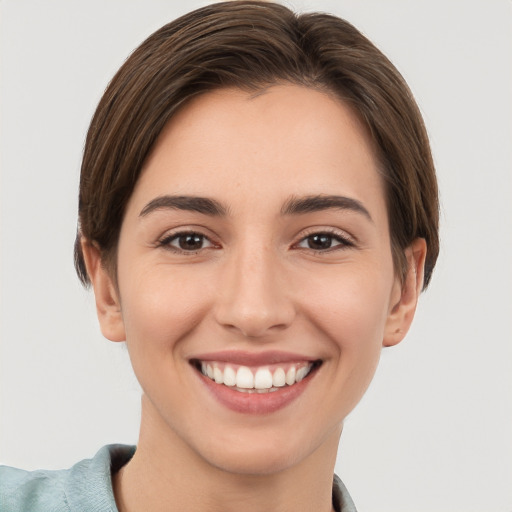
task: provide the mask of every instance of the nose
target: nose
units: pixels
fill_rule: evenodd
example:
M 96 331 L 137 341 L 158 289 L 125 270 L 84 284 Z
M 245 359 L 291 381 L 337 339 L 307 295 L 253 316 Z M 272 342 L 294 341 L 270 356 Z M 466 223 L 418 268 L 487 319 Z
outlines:
M 283 330 L 290 326 L 296 314 L 293 302 L 289 296 L 282 267 L 279 263 L 278 258 L 269 248 L 261 248 L 257 251 L 251 250 L 241 251 L 226 261 L 218 293 L 215 311 L 215 316 L 218 323 L 227 328 L 237 331 L 247 338 L 262 338 L 272 333 Z

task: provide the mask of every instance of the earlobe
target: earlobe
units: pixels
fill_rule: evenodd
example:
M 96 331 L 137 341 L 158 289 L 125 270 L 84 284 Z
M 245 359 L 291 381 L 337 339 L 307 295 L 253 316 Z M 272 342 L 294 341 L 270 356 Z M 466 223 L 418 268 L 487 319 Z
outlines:
M 383 342 L 383 346 L 392 346 L 398 344 L 405 336 L 409 329 L 415 314 L 418 299 L 423 287 L 424 273 L 424 267 L 427 249 L 425 240 L 417 237 L 405 251 L 408 269 L 404 281 L 396 283 L 398 299 L 393 298 L 387 320 Z
M 101 252 L 97 244 L 86 239 L 82 238 L 81 243 L 86 269 L 94 290 L 97 314 L 102 334 L 108 339 L 116 342 L 125 341 L 125 332 L 118 292 L 112 278 L 107 270 L 102 263 L 101 256 Z

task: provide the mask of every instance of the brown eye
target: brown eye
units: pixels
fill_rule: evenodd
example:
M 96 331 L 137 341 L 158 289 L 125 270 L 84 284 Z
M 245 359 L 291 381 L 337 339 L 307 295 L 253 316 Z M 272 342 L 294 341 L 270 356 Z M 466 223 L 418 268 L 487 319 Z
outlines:
M 203 246 L 204 238 L 202 235 L 194 234 L 185 234 L 187 235 L 182 235 L 177 238 L 178 246 L 179 244 L 180 249 L 185 250 L 192 251 L 201 249 Z
M 333 249 L 341 249 L 353 246 L 352 242 L 342 236 L 337 234 L 325 233 L 320 232 L 309 235 L 300 241 L 297 247 L 304 249 L 310 249 L 314 251 L 327 251 Z
M 333 241 L 333 236 L 326 234 L 315 234 L 307 237 L 308 248 L 316 250 L 323 250 L 331 248 Z
M 169 247 L 172 250 L 184 252 L 196 252 L 208 247 L 212 247 L 213 245 L 208 239 L 207 237 L 199 233 L 189 232 L 191 233 L 180 233 L 174 234 L 161 241 L 160 245 Z

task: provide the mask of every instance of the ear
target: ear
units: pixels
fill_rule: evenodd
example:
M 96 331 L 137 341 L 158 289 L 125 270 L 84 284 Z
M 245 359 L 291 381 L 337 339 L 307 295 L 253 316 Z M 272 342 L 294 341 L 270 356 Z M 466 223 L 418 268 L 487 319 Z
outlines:
M 423 287 L 425 261 L 427 249 L 425 240 L 422 238 L 416 238 L 409 247 L 405 249 L 405 254 L 407 261 L 407 272 L 403 283 L 397 277 L 392 294 L 391 307 L 388 315 L 383 342 L 383 346 L 392 346 L 398 344 L 405 336 L 409 329 L 415 314 L 418 299 Z
M 98 319 L 102 333 L 108 339 L 116 342 L 125 341 L 126 337 L 120 304 L 118 291 L 109 273 L 102 263 L 101 252 L 97 244 L 82 237 L 81 245 L 88 276 L 92 283 L 94 291 Z

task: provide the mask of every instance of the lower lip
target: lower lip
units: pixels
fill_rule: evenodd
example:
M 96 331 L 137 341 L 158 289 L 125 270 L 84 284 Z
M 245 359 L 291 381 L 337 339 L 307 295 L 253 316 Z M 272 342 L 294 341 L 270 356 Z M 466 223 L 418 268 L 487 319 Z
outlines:
M 316 373 L 316 371 L 312 371 L 308 376 L 298 383 L 291 386 L 285 386 L 275 391 L 264 393 L 250 392 L 241 392 L 222 384 L 218 384 L 200 373 L 199 376 L 209 390 L 219 402 L 228 408 L 236 412 L 250 414 L 268 414 L 279 410 L 287 406 L 302 394 Z

